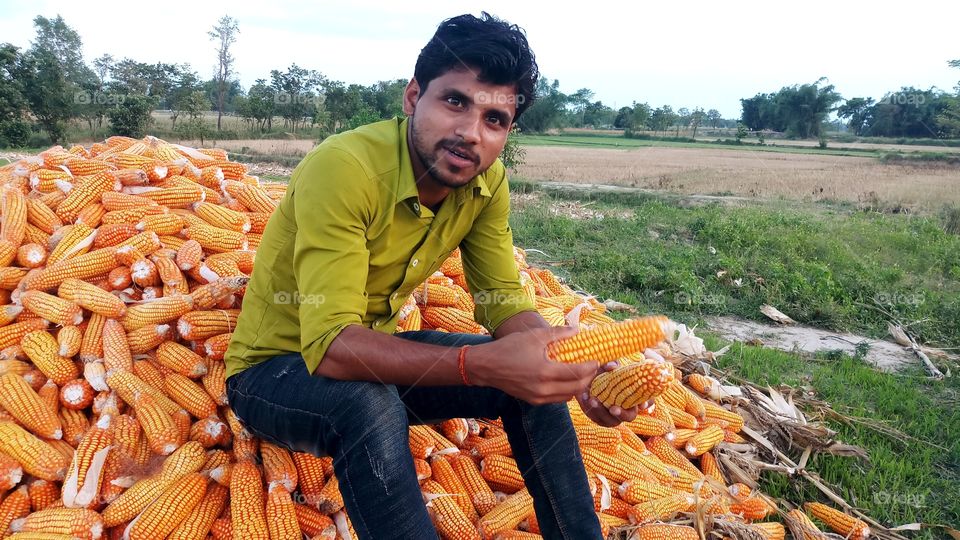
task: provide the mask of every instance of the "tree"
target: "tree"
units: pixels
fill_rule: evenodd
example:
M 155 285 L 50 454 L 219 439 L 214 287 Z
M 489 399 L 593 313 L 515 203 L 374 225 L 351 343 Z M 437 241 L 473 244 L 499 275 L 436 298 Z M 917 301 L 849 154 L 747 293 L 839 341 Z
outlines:
M 29 127 L 25 119 L 27 108 L 27 102 L 23 95 L 23 89 L 20 79 L 20 56 L 19 49 L 11 44 L 5 43 L 0 46 L 0 146 L 13 146 L 17 147 L 26 146 L 29 138 Z
M 143 137 L 152 120 L 151 113 L 155 105 L 155 99 L 147 96 L 135 94 L 128 94 L 113 107 L 108 110 L 107 114 L 110 120 L 113 134 L 137 138 Z
M 236 40 L 236 35 L 239 31 L 237 20 L 225 14 L 207 35 L 217 43 L 217 66 L 214 78 L 216 85 L 216 91 L 218 116 L 217 121 L 217 130 L 221 131 L 221 121 L 230 82 L 236 74 L 233 68 L 235 60 L 229 49 Z
M 582 120 L 582 125 L 597 128 L 607 128 L 614 124 L 617 113 L 611 108 L 605 105 L 600 100 L 587 105 L 584 110 Z
M 575 115 L 575 119 L 574 126 L 581 127 L 585 124 L 584 120 L 585 112 L 591 101 L 590 101 L 594 96 L 594 92 L 587 88 L 581 88 L 569 96 L 568 105 L 571 106 Z
M 955 88 L 958 94 L 954 97 L 945 96 L 943 99 L 944 105 L 940 113 L 937 115 L 936 120 L 938 127 L 944 136 L 954 138 L 960 137 L 960 81 Z M 960 68 L 960 59 L 948 61 L 948 63 L 951 67 Z
M 23 93 L 33 114 L 54 142 L 63 142 L 65 134 L 65 122 L 78 115 L 82 107 L 91 104 L 91 96 L 84 90 L 97 76 L 83 63 L 81 54 L 82 44 L 79 35 L 58 15 L 54 20 L 39 16 L 34 19 L 37 35 L 30 48 L 21 59 L 20 79 L 23 85 Z
M 656 133 L 657 132 L 665 132 L 676 121 L 677 115 L 669 105 L 665 105 L 658 108 L 652 112 L 649 118 L 648 123 L 649 128 Z
M 204 98 L 203 103 L 206 103 L 206 110 L 210 110 L 211 105 L 204 92 L 202 83 L 196 73 L 190 69 L 189 64 L 185 64 L 179 68 L 178 77 L 173 86 L 166 97 L 171 113 L 172 129 L 176 130 L 176 123 L 179 116 L 185 113 L 192 116 L 193 111 L 192 106 L 197 104 L 198 102 L 194 94 L 199 92 Z
M 538 81 L 535 92 L 536 97 L 534 103 L 525 110 L 518 122 L 523 131 L 535 133 L 542 133 L 552 128 L 560 127 L 563 114 L 569 98 L 559 90 L 559 82 L 555 79 L 550 84 L 545 77 L 541 77 Z
M 630 123 L 630 118 L 634 110 L 630 107 L 625 106 L 620 108 L 614 120 L 614 128 L 621 129 L 626 129 Z
M 835 91 L 833 85 L 820 86 L 826 79 L 822 78 L 813 83 L 790 87 L 784 87 L 775 97 L 780 125 L 777 126 L 779 131 L 784 131 L 789 135 L 801 138 L 819 137 L 823 126 L 829 113 L 835 109 L 834 105 L 843 98 Z
M 675 137 L 679 137 L 679 132 L 681 127 L 686 127 L 689 123 L 690 115 L 690 111 L 686 107 L 682 107 L 677 110 L 676 117 L 675 116 L 676 128 Z
M 869 124 L 873 109 L 874 102 L 873 98 L 864 98 L 859 97 L 849 99 L 837 109 L 837 116 L 844 119 L 849 118 L 847 125 L 849 129 L 857 135 L 862 135 Z
M 695 139 L 699 127 L 702 123 L 706 116 L 706 114 L 702 108 L 696 107 L 690 115 L 689 120 L 689 125 L 693 130 L 692 137 Z
M 202 118 L 204 111 L 209 110 L 211 105 L 206 93 L 198 89 L 180 98 L 178 103 L 182 113 L 188 117 L 175 130 L 182 138 L 189 139 L 200 139 L 202 146 L 205 136 L 210 134 Z
M 271 70 L 271 86 L 275 92 L 277 103 L 277 112 L 290 126 L 295 133 L 298 126 L 308 120 L 312 122 L 316 116 L 318 104 L 320 100 L 317 92 L 326 78 L 318 72 L 302 68 L 293 63 L 284 73 L 277 70 Z
M 722 117 L 721 113 L 715 109 L 710 109 L 706 114 L 706 119 L 709 123 L 711 127 L 716 128 L 718 127 Z

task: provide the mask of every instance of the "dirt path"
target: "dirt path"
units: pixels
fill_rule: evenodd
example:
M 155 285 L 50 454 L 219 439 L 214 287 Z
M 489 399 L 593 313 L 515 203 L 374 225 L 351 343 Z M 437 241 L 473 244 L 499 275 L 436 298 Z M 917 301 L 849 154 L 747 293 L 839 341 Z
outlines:
M 730 341 L 750 342 L 758 339 L 763 346 L 790 352 L 814 353 L 840 350 L 853 356 L 858 344 L 864 343 L 870 346 L 864 360 L 883 371 L 891 372 L 920 364 L 920 360 L 902 347 L 890 341 L 878 340 L 847 333 L 838 333 L 801 325 L 777 326 L 731 317 L 711 317 L 706 319 L 708 328 Z

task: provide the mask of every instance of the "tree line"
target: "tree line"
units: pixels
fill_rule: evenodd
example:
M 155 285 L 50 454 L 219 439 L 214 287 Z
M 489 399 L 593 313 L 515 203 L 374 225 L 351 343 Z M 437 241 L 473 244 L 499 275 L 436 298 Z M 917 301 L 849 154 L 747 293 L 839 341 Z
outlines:
M 245 90 L 238 81 L 232 47 L 241 31 L 236 20 L 224 15 L 208 32 L 215 54 L 214 75 L 204 79 L 187 63 L 146 63 L 105 54 L 87 64 L 81 56 L 82 37 L 61 18 L 35 17 L 36 37 L 25 51 L 8 43 L 0 44 L 0 146 L 20 146 L 46 138 L 48 142 L 64 143 L 70 127 L 84 126 L 88 132 L 141 136 L 149 130 L 187 138 L 230 137 L 222 122 L 224 114 L 239 118 L 247 135 L 285 132 L 320 137 L 400 114 L 405 79 L 385 80 L 370 85 L 350 84 L 328 78 L 320 72 L 293 64 L 283 70 L 272 70 Z M 638 102 L 615 109 L 596 99 L 589 87 L 567 94 L 561 91 L 559 81 L 541 77 L 536 89 L 536 100 L 520 119 L 519 126 L 525 132 L 540 133 L 559 128 L 621 129 L 629 136 L 696 134 L 702 128 L 738 128 L 738 140 L 747 129 L 760 132 L 770 130 L 801 138 L 823 137 L 830 113 L 847 121 L 848 129 L 858 135 L 901 137 L 960 137 L 960 97 L 942 91 L 905 88 L 876 99 L 859 97 L 846 100 L 823 79 L 810 84 L 796 85 L 741 100 L 742 112 L 740 119 L 724 119 L 717 109 L 657 107 Z M 215 128 L 204 116 L 212 110 L 217 115 Z M 157 110 L 163 111 L 169 123 L 157 119 Z M 960 68 L 960 60 L 950 64 Z

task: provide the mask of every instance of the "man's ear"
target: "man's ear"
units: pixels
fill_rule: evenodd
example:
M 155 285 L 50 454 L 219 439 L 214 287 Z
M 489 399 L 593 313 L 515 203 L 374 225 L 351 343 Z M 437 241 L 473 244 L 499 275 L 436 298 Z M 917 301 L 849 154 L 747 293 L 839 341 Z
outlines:
M 411 78 L 406 87 L 403 94 L 403 104 L 402 102 L 403 112 L 408 116 L 412 116 L 415 110 L 420 94 L 420 88 L 418 83 L 415 78 Z

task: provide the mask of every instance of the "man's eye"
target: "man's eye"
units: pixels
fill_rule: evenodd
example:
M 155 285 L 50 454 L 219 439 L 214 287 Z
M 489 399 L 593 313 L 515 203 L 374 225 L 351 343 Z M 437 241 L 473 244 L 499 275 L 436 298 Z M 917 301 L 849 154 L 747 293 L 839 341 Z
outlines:
M 488 117 L 488 121 L 494 124 L 498 124 L 498 126 L 501 122 L 500 118 L 496 115 L 493 115 Z
M 447 97 L 447 102 L 452 105 L 456 106 L 460 106 L 461 102 L 460 98 L 453 96 L 449 96 L 451 97 Z

